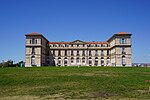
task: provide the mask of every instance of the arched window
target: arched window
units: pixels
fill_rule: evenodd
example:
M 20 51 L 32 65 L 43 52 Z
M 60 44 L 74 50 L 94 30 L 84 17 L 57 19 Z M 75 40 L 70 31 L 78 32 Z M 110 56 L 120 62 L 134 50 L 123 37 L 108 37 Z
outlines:
M 101 57 L 101 66 L 104 66 L 104 59 L 105 58 Z
M 80 63 L 79 58 L 80 57 L 77 57 L 76 62 L 78 65 Z
M 34 66 L 35 64 L 35 56 L 32 56 L 31 59 L 31 65 Z
M 64 65 L 67 65 L 67 57 L 65 57 L 64 60 Z
M 71 63 L 74 63 L 74 58 L 72 57 L 71 59 Z
M 98 57 L 96 57 L 95 60 L 95 66 L 99 65 L 98 64 Z
M 107 57 L 107 66 L 111 65 L 110 64 L 110 59 L 111 58 Z
M 125 60 L 126 59 L 125 56 L 122 56 L 122 65 L 125 66 L 126 65 Z
M 85 58 L 83 57 L 82 59 L 82 63 L 85 63 Z
M 93 64 L 92 63 L 92 59 L 93 58 L 89 57 L 89 65 Z
M 61 58 L 59 56 L 58 60 L 58 64 L 60 67 L 61 63 Z

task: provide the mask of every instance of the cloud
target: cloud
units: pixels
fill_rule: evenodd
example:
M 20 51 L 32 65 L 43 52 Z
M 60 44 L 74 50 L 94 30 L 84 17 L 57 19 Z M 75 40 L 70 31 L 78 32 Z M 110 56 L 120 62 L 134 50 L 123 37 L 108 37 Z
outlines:
M 150 54 L 147 55 L 150 56 Z

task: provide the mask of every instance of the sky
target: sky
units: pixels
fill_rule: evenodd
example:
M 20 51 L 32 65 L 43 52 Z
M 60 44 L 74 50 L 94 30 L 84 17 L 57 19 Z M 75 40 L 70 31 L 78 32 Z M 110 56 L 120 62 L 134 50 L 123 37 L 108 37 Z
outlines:
M 150 63 L 150 21 L 150 0 L 0 0 L 0 37 L 1 35 L 0 42 L 0 63 L 3 59 L 5 61 L 10 59 L 16 62 L 21 61 L 21 60 L 25 61 L 25 33 L 37 32 L 41 33 L 50 41 L 73 41 L 77 39 L 84 41 L 105 41 L 109 39 L 113 34 L 120 32 L 130 32 L 132 35 L 132 57 L 133 63 L 140 62 L 146 63 Z

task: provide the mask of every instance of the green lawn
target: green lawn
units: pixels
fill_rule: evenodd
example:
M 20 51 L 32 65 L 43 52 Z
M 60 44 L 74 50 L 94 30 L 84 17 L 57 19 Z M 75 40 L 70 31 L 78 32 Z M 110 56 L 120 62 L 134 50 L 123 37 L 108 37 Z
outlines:
M 150 72 L 150 68 L 134 68 L 128 67 L 124 68 L 114 67 L 79 67 L 81 68 L 75 67 L 41 67 L 37 68 L 36 67 L 32 68 L 0 68 L 0 100 L 18 100 L 23 99 L 21 100 L 44 99 L 98 99 L 125 99 L 123 100 L 129 99 L 133 100 L 138 99 L 146 99 L 148 100 L 150 97 L 150 89 L 149 91 L 150 83 Z M 144 81 L 147 80 L 147 82 Z

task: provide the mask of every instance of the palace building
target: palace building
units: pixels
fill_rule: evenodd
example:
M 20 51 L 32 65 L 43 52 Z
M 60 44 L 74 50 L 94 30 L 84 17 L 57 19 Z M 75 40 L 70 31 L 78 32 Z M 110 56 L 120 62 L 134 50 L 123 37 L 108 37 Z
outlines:
M 132 34 L 124 32 L 120 32 L 116 34 L 115 34 L 111 37 L 105 42 L 94 42 L 96 41 L 88 42 L 79 40 L 75 40 L 70 42 L 52 42 L 46 39 L 43 35 L 36 32 L 34 32 L 32 33 L 24 35 L 26 36 L 26 61 L 25 65 L 26 67 L 39 66 L 132 66 L 132 53 L 131 44 L 132 46 L 131 40 L 131 36 Z

